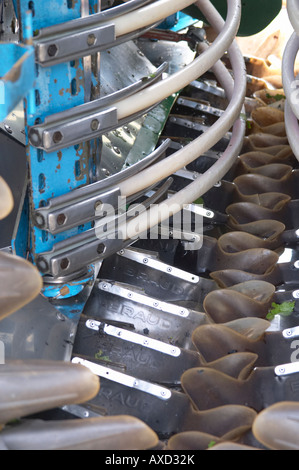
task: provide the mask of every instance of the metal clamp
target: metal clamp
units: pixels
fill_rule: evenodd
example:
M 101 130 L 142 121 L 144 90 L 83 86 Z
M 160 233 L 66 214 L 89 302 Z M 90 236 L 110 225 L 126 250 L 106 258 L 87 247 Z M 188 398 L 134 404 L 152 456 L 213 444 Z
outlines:
M 88 319 L 85 323 L 86 327 L 95 331 L 99 331 L 100 329 L 106 334 L 120 339 L 131 343 L 138 344 L 149 349 L 153 349 L 154 350 L 170 356 L 177 357 L 181 354 L 181 350 L 177 347 L 167 343 L 147 337 L 137 333 L 121 328 L 91 319 Z
M 113 22 L 114 18 L 134 10 L 141 6 L 151 3 L 154 0 L 130 0 L 127 4 L 112 8 L 108 12 L 104 11 L 86 17 L 73 20 L 61 24 L 48 27 L 41 29 L 34 38 L 34 43 L 37 63 L 44 67 L 53 65 L 87 56 L 116 45 L 140 34 L 140 30 L 134 31 L 117 39 Z M 112 23 L 102 24 L 107 21 Z
M 48 205 L 37 209 L 33 214 L 33 221 L 38 228 L 48 231 L 53 234 L 56 234 L 100 217 L 100 206 L 104 208 L 106 204 L 116 208 L 121 196 L 118 186 L 120 182 L 143 170 L 163 155 L 171 142 L 167 139 L 152 153 L 135 164 L 114 175 L 102 180 L 75 190 L 67 194 L 50 199 Z
M 96 236 L 95 230 L 91 229 L 81 234 L 67 239 L 55 244 L 51 251 L 37 255 L 36 260 L 37 267 L 42 274 L 47 274 L 55 278 L 73 273 L 79 271 L 84 266 L 90 265 L 97 261 L 100 261 L 133 242 L 135 240 L 122 240 L 110 238 L 103 240 L 99 240 Z
M 54 114 L 45 118 L 44 123 L 31 127 L 28 134 L 30 144 L 35 147 L 42 149 L 46 152 L 52 152 L 82 142 L 91 140 L 134 119 L 136 115 L 129 115 L 125 118 L 119 121 L 116 108 L 113 104 L 139 91 L 161 79 L 163 73 L 168 67 L 168 63 L 163 63 L 151 76 L 141 79 L 125 88 L 105 97 L 89 102 L 59 113 Z M 144 110 L 137 114 L 142 115 L 149 110 Z
M 73 273 L 97 261 L 101 261 L 112 254 L 117 252 L 128 246 L 137 240 L 138 236 L 133 239 L 120 239 L 119 236 L 117 224 L 125 223 L 127 217 L 135 217 L 135 208 L 121 214 L 117 217 L 113 217 L 112 222 L 109 227 L 110 217 L 107 217 L 108 223 L 104 221 L 101 225 L 72 237 L 66 239 L 55 244 L 51 251 L 43 253 L 37 255 L 36 262 L 38 269 L 44 274 L 49 274 L 55 278 Z M 144 210 L 163 195 L 167 191 L 172 181 L 170 177 L 156 192 L 155 195 L 147 199 L 142 205 L 141 209 Z M 107 230 L 104 228 L 107 224 Z

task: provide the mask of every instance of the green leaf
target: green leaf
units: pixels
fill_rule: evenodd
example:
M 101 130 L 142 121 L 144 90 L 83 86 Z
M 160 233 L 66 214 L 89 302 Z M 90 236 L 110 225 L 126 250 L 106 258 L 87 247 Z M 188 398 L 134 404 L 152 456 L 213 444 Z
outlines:
M 203 197 L 202 199 L 201 197 L 197 199 L 192 203 L 196 204 L 203 205 L 204 203 Z
M 271 94 L 267 93 L 266 96 L 268 99 L 272 99 L 270 98 L 277 100 L 275 101 L 279 101 L 286 98 L 285 97 L 285 96 L 281 94 L 277 94 L 272 96 Z
M 275 315 L 288 316 L 292 313 L 295 307 L 295 301 L 285 301 L 284 303 L 278 304 L 274 302 L 271 305 L 272 308 L 269 311 L 266 317 L 269 321 L 273 319 Z
M 111 362 L 111 359 L 107 356 L 103 355 L 103 351 L 100 349 L 99 351 L 95 353 L 95 359 L 101 360 L 102 361 Z
M 210 441 L 208 445 L 208 449 L 209 448 L 213 447 L 216 443 L 216 441 Z

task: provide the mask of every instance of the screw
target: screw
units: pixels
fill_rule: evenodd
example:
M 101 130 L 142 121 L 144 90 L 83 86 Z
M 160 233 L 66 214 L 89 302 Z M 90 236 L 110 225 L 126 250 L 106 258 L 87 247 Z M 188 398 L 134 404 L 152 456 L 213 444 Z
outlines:
M 60 263 L 60 266 L 62 270 L 64 270 L 68 268 L 70 263 L 68 258 L 63 258 Z
M 89 34 L 87 38 L 87 42 L 88 46 L 93 46 L 96 42 L 96 36 L 93 34 Z
M 98 130 L 99 122 L 97 119 L 93 119 L 91 122 L 91 125 L 90 126 L 92 131 L 94 131 Z
M 41 272 L 45 272 L 47 271 L 49 266 L 48 267 L 48 263 L 43 257 L 39 257 L 37 260 L 37 264 L 38 268 Z
M 144 258 L 143 261 L 143 263 L 148 263 L 148 258 Z
M 58 49 L 56 45 L 57 44 L 51 44 L 48 48 L 47 52 L 48 52 L 49 57 L 55 57 L 57 55 Z
M 56 144 L 61 142 L 63 138 L 63 136 L 61 132 L 60 131 L 56 131 L 56 133 L 55 131 L 52 138 L 54 143 L 56 143 Z
M 101 200 L 99 200 L 95 202 L 94 207 L 95 211 L 99 209 L 103 204 Z
M 103 254 L 105 252 L 106 248 L 104 244 L 102 243 L 98 245 L 97 248 L 97 253 L 99 254 Z
M 34 219 L 35 224 L 40 228 L 44 226 L 45 222 L 43 215 L 38 213 L 39 212 L 35 212 L 33 217 Z
M 169 274 L 172 270 L 172 268 L 171 267 L 167 267 L 167 272 L 169 272 Z
M 119 148 L 115 146 L 114 145 L 113 149 L 115 153 L 120 154 L 121 154 L 121 152 Z
M 6 131 L 10 134 L 14 133 L 13 132 L 9 125 L 5 124 L 4 127 Z
M 58 215 L 57 218 L 57 224 L 59 225 L 63 225 L 65 223 L 66 219 L 66 218 L 65 214 L 62 213 Z

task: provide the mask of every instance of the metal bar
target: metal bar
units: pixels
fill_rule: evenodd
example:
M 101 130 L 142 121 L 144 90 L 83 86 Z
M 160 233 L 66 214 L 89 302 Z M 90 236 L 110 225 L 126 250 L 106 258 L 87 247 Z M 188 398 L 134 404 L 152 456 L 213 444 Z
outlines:
M 133 302 L 140 303 L 149 307 L 171 314 L 176 315 L 183 318 L 188 318 L 190 311 L 187 309 L 175 304 L 168 303 L 140 293 L 126 287 L 123 287 L 121 283 L 114 282 L 113 284 L 108 281 L 102 281 L 98 283 L 98 289 L 124 298 L 129 298 Z
M 114 18 L 133 11 L 138 8 L 147 4 L 152 3 L 158 0 L 130 0 L 124 4 L 116 6 L 107 10 L 96 13 L 84 19 L 80 18 L 57 25 L 48 26 L 39 30 L 37 38 L 43 39 L 43 38 L 56 35 L 57 34 L 61 34 L 62 31 L 66 33 L 72 31 L 76 29 L 91 27 L 105 21 L 114 19 Z
M 168 68 L 168 63 L 163 63 L 152 76 L 139 80 L 135 83 L 111 95 L 78 106 L 62 112 L 47 116 L 44 120 L 43 124 L 32 126 L 29 130 L 29 140 L 31 145 L 47 152 L 56 151 L 65 147 L 85 141 L 91 140 L 110 130 L 115 129 L 123 125 L 124 120 L 118 122 L 117 109 L 113 105 L 118 101 L 135 93 L 154 83 L 161 78 L 163 73 Z M 128 117 L 124 122 L 133 121 L 135 116 L 131 115 L 128 109 Z M 139 115 L 143 114 L 148 110 L 143 110 Z
M 93 319 L 88 319 L 85 323 L 86 327 L 93 330 L 98 331 L 102 328 L 104 333 L 110 336 L 112 336 L 131 343 L 138 344 L 149 349 L 153 349 L 154 350 L 170 356 L 177 357 L 181 354 L 180 348 L 164 342 L 150 338 L 134 332 L 98 321 Z
M 199 277 L 193 274 L 166 264 L 156 259 L 152 258 L 132 249 L 125 249 L 118 253 L 119 255 L 128 259 L 130 259 L 139 263 L 169 274 L 195 284 L 199 282 Z
M 86 231 L 80 234 L 57 243 L 52 248 L 51 252 L 41 253 L 37 255 L 36 262 L 39 270 L 44 274 L 48 274 L 56 278 L 60 276 L 64 276 L 79 271 L 82 267 L 104 259 L 114 253 L 133 243 L 137 239 L 131 240 L 118 239 L 117 226 L 130 215 L 135 216 L 135 207 L 130 214 L 129 211 L 117 217 L 113 216 L 112 222 L 109 227 L 110 218 L 106 224 L 109 229 L 105 230 L 105 222 L 102 222 L 100 226 Z M 167 191 L 172 181 L 170 178 L 163 186 L 156 191 L 155 195 L 145 201 L 142 206 L 144 211 L 151 204 L 162 196 Z
M 106 179 L 78 189 L 67 194 L 50 200 L 48 205 L 35 211 L 33 215 L 34 223 L 40 228 L 48 231 L 54 234 L 100 217 L 95 213 L 101 204 L 109 204 L 116 208 L 118 205 L 121 195 L 117 185 L 123 180 L 140 171 L 148 166 L 162 155 L 169 145 L 169 141 L 165 141 L 162 145 L 151 154 L 125 170 Z M 135 199 L 145 192 L 141 192 L 131 197 Z
M 89 368 L 93 373 L 99 376 L 118 383 L 138 390 L 155 396 L 163 400 L 169 400 L 172 394 L 170 390 L 164 387 L 142 380 L 136 378 L 104 366 L 99 365 L 89 361 L 82 359 L 79 357 L 75 357 L 72 359 L 72 363 L 77 363 Z

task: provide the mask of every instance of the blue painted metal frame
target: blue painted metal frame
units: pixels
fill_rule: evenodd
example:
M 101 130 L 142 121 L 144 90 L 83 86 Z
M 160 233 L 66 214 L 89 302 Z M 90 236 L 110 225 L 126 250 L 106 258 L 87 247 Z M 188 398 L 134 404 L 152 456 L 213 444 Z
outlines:
M 31 214 L 34 209 L 46 204 L 50 198 L 65 194 L 72 190 L 89 183 L 92 170 L 92 154 L 97 146 L 97 142 L 83 142 L 77 146 L 65 148 L 58 152 L 46 153 L 29 145 L 27 140 L 26 150 L 29 169 L 29 209 Z M 35 65 L 36 80 L 34 89 L 25 100 L 25 130 L 27 138 L 28 127 L 44 120 L 46 116 L 65 110 L 84 103 L 85 99 L 85 89 L 83 59 L 44 68 Z M 32 24 L 33 34 L 41 28 L 81 17 L 81 0 L 49 0 L 45 2 L 40 1 L 16 0 L 15 4 L 20 24 L 22 40 L 26 34 L 26 20 L 28 8 L 32 13 Z M 30 222 L 32 218 L 30 217 L 29 239 L 27 243 L 29 254 L 33 262 L 38 254 L 51 250 L 54 244 L 90 227 L 91 226 L 81 226 L 54 236 L 45 231 L 39 229 Z M 92 0 L 90 7 L 90 13 L 95 12 L 96 1 Z M 81 287 L 78 285 L 70 290 L 73 295 L 77 294 Z
M 166 18 L 158 27 L 158 29 L 164 29 L 174 31 L 180 31 L 198 22 L 198 19 L 192 17 L 182 12 L 178 12 Z

